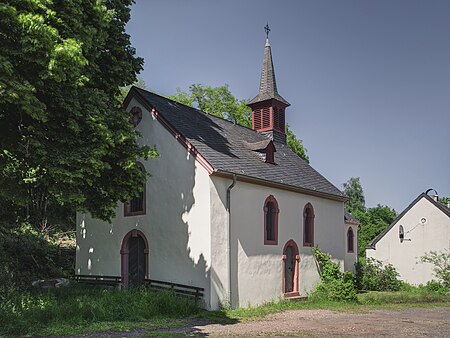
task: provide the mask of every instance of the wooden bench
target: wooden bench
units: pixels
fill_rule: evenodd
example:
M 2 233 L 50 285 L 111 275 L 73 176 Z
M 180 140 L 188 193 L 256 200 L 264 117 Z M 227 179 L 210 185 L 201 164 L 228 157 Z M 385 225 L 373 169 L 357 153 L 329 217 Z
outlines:
M 204 295 L 204 288 L 175 283 L 156 280 L 150 279 L 144 279 L 144 286 L 150 290 L 159 291 L 164 290 L 169 291 L 173 291 L 176 295 L 193 298 L 196 300 L 200 300 Z M 82 283 L 94 285 L 117 286 L 122 282 L 122 278 L 119 276 L 112 276 L 90 275 L 75 275 L 74 277 L 75 281 Z
M 82 283 L 94 285 L 95 285 L 118 286 L 121 282 L 121 277 L 119 276 L 113 276 L 91 275 L 75 275 L 74 277 L 75 281 Z
M 204 288 L 180 284 L 149 279 L 144 280 L 146 287 L 152 290 L 165 290 L 172 291 L 176 294 L 180 296 L 193 298 L 196 300 L 200 300 L 204 295 Z

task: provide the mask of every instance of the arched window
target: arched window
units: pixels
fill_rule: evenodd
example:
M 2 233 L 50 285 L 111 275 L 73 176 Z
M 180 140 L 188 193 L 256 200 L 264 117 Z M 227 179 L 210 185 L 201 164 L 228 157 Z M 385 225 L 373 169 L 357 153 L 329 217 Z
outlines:
M 404 240 L 404 229 L 402 225 L 399 225 L 399 236 L 400 242 L 401 244 Z
M 142 111 L 140 107 L 134 106 L 130 111 L 130 117 L 129 122 L 135 127 L 141 122 L 142 118 Z
M 278 204 L 275 198 L 271 194 L 266 200 L 264 204 L 264 244 L 269 245 L 277 245 L 278 241 L 278 215 L 279 211 Z
M 354 251 L 354 233 L 351 227 L 350 227 L 347 232 L 347 252 L 349 253 L 353 253 Z
M 135 197 L 129 200 L 128 202 L 124 203 L 124 216 L 128 216 L 143 215 L 146 213 L 146 185 L 144 184 L 143 190 Z M 145 172 L 145 167 L 139 162 L 137 163 L 141 170 Z
M 310 247 L 314 246 L 314 216 L 315 218 L 313 206 L 309 203 L 304 207 L 303 218 L 303 225 L 304 223 L 303 232 L 303 245 L 306 246 L 310 246 Z

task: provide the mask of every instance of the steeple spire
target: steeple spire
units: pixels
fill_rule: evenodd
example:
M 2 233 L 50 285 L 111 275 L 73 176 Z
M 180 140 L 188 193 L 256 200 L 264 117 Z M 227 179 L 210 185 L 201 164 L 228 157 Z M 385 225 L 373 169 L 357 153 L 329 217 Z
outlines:
M 286 142 L 285 127 L 285 108 L 291 104 L 278 93 L 272 57 L 271 47 L 268 36 L 270 31 L 268 23 L 264 28 L 266 33 L 266 40 L 264 50 L 264 56 L 259 88 L 259 92 L 257 96 L 248 102 L 248 106 L 252 108 L 252 128 L 267 135 L 274 140 L 285 143 Z
M 260 82 L 260 86 L 258 95 L 249 102 L 248 105 L 267 100 L 271 99 L 275 99 L 283 103 L 287 106 L 290 106 L 289 102 L 285 100 L 282 96 L 278 94 L 274 69 L 272 57 L 271 48 L 268 36 L 270 31 L 268 24 L 264 27 L 266 34 L 266 39 L 264 51 L 264 56 L 262 69 Z

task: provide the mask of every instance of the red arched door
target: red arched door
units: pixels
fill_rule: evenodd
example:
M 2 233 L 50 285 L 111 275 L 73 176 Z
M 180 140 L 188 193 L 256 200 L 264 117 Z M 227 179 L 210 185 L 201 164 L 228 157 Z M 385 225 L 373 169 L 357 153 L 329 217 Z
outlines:
M 299 285 L 299 252 L 297 244 L 293 240 L 289 240 L 285 245 L 283 251 L 283 262 L 282 271 L 283 275 L 282 284 L 282 293 L 285 295 L 298 295 Z
M 121 253 L 121 268 L 122 282 L 125 287 L 137 287 L 143 285 L 146 278 L 148 278 L 148 254 L 149 252 L 147 239 L 141 231 L 137 230 L 132 230 L 123 238 Z

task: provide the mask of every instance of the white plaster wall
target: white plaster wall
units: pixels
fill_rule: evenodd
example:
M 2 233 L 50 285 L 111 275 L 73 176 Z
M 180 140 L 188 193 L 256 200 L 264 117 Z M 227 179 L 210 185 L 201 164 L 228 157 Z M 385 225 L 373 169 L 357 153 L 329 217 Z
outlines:
M 284 246 L 288 240 L 292 239 L 297 243 L 300 253 L 300 261 L 299 268 L 300 272 L 299 283 L 300 293 L 305 296 L 314 289 L 319 280 L 317 268 L 310 247 L 303 247 L 303 208 L 309 202 L 314 206 L 315 216 L 314 244 L 319 246 L 322 250 L 331 253 L 334 258 L 344 268 L 345 248 L 343 214 L 343 203 L 283 190 L 266 187 L 238 181 L 231 194 L 232 246 L 232 307 L 255 305 L 280 298 L 282 293 L 282 256 Z M 264 218 L 263 208 L 265 200 L 270 194 L 276 198 L 280 209 L 278 227 L 278 245 L 264 245 Z M 227 237 L 225 224 L 221 228 L 221 247 L 213 251 L 212 260 L 212 268 L 216 273 L 214 277 L 220 280 L 215 284 L 223 284 L 227 290 L 227 274 L 226 257 L 226 242 L 222 240 Z M 212 176 L 213 188 L 217 191 L 212 195 L 212 214 L 224 212 L 223 206 L 226 196 L 226 188 L 231 184 L 231 180 Z M 219 196 L 222 203 L 213 201 Z
M 152 176 L 147 182 L 146 191 L 146 215 L 123 217 L 123 204 L 119 205 L 116 211 L 116 217 L 110 224 L 93 219 L 88 215 L 77 214 L 77 243 L 76 274 L 110 275 L 121 276 L 121 260 L 120 251 L 122 240 L 127 233 L 133 229 L 139 229 L 145 234 L 149 243 L 149 277 L 154 279 L 204 287 L 206 307 L 210 307 L 210 287 L 209 278 L 211 262 L 210 227 L 210 180 L 207 172 L 188 152 L 146 109 L 134 99 L 129 104 L 129 110 L 134 106 L 140 106 L 143 111 L 143 118 L 137 128 L 143 136 L 138 142 L 152 146 L 155 145 L 159 153 L 159 158 L 141 162 Z
M 374 258 L 386 263 L 390 263 L 396 268 L 400 275 L 401 279 L 411 284 L 425 284 L 428 280 L 436 279 L 433 274 L 433 266 L 428 263 L 420 263 L 420 257 L 432 250 L 437 251 L 441 251 L 448 248 L 450 239 L 450 218 L 425 198 L 421 198 L 376 244 L 375 249 L 366 249 L 366 256 Z M 401 244 L 399 238 L 399 225 L 403 226 L 405 234 L 405 239 Z M 420 222 L 422 218 L 426 219 L 425 223 Z
M 346 271 L 350 271 L 354 274 L 356 272 L 356 268 L 355 263 L 357 262 L 358 258 L 357 254 L 358 250 L 358 225 L 349 224 L 345 224 L 345 251 L 344 270 Z M 348 252 L 347 249 L 347 233 L 349 228 L 352 228 L 354 235 L 354 252 L 352 253 Z

